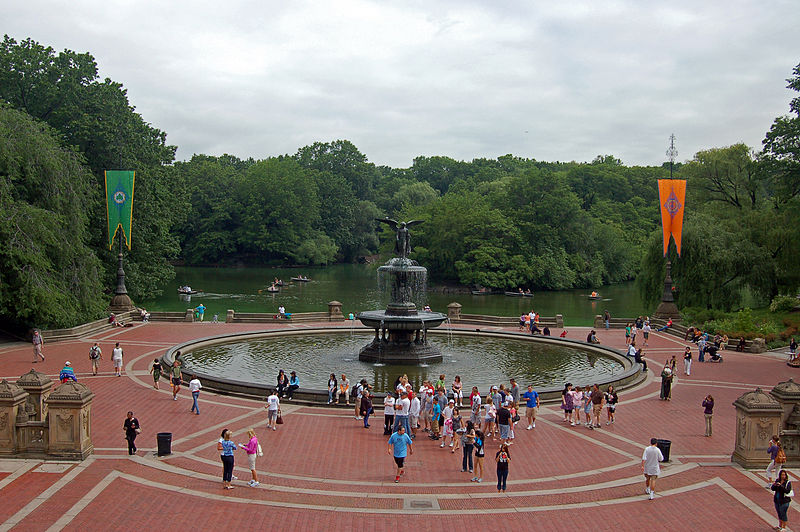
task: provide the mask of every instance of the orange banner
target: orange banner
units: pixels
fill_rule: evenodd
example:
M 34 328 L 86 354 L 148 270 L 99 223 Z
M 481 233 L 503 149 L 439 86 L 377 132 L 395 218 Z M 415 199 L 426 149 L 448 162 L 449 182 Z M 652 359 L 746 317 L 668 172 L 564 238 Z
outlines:
M 661 209 L 663 236 L 663 252 L 666 257 L 668 250 L 670 235 L 675 239 L 676 246 L 679 257 L 681 253 L 681 243 L 682 225 L 684 209 L 686 180 L 658 180 Z

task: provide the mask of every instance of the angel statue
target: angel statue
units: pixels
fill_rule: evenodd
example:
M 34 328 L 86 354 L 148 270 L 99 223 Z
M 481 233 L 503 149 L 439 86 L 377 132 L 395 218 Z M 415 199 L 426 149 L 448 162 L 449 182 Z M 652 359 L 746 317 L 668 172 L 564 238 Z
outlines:
M 377 221 L 389 225 L 396 233 L 396 237 L 395 250 L 400 258 L 407 258 L 409 253 L 411 252 L 410 237 L 408 228 L 414 225 L 420 224 L 424 220 L 416 220 L 405 222 L 399 222 L 387 217 L 382 219 L 376 218 Z

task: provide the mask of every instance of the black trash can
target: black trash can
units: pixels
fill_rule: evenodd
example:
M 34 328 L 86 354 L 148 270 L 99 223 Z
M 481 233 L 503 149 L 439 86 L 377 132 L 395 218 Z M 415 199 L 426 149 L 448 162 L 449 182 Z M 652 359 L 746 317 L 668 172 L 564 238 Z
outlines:
M 657 439 L 657 446 L 661 451 L 665 462 L 669 461 L 670 459 L 671 440 L 661 439 Z
M 171 454 L 171 447 L 172 433 L 166 432 L 157 433 L 157 455 L 162 456 Z

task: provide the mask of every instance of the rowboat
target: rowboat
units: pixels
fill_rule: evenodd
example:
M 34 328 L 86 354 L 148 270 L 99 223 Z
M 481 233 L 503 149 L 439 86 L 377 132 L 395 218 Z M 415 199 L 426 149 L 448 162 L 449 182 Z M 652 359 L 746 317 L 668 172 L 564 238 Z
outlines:
M 522 292 L 524 293 L 510 291 L 506 291 L 503 293 L 507 296 L 512 297 L 532 297 L 535 295 L 531 292 Z
M 310 282 L 311 280 L 310 278 L 306 277 L 291 277 L 291 281 L 300 282 Z

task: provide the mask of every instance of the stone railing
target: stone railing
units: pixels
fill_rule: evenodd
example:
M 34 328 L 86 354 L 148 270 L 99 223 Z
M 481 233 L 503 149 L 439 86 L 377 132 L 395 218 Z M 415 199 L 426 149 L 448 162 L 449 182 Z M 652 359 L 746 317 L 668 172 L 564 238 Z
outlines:
M 470 324 L 503 327 L 515 327 L 519 326 L 519 317 L 503 317 L 484 315 L 460 314 L 460 318 L 450 318 L 450 322 L 458 324 Z M 563 316 L 559 314 L 553 317 L 540 317 L 538 324 L 541 329 L 545 326 L 556 328 L 563 328 Z
M 108 318 L 103 319 L 90 322 L 70 328 L 43 330 L 40 332 L 45 342 L 54 342 L 77 339 L 94 333 L 112 329 L 113 327 L 108 323 Z M 122 313 L 116 315 L 118 321 L 123 324 L 133 321 L 135 315 L 138 319 L 138 311 L 135 310 Z

